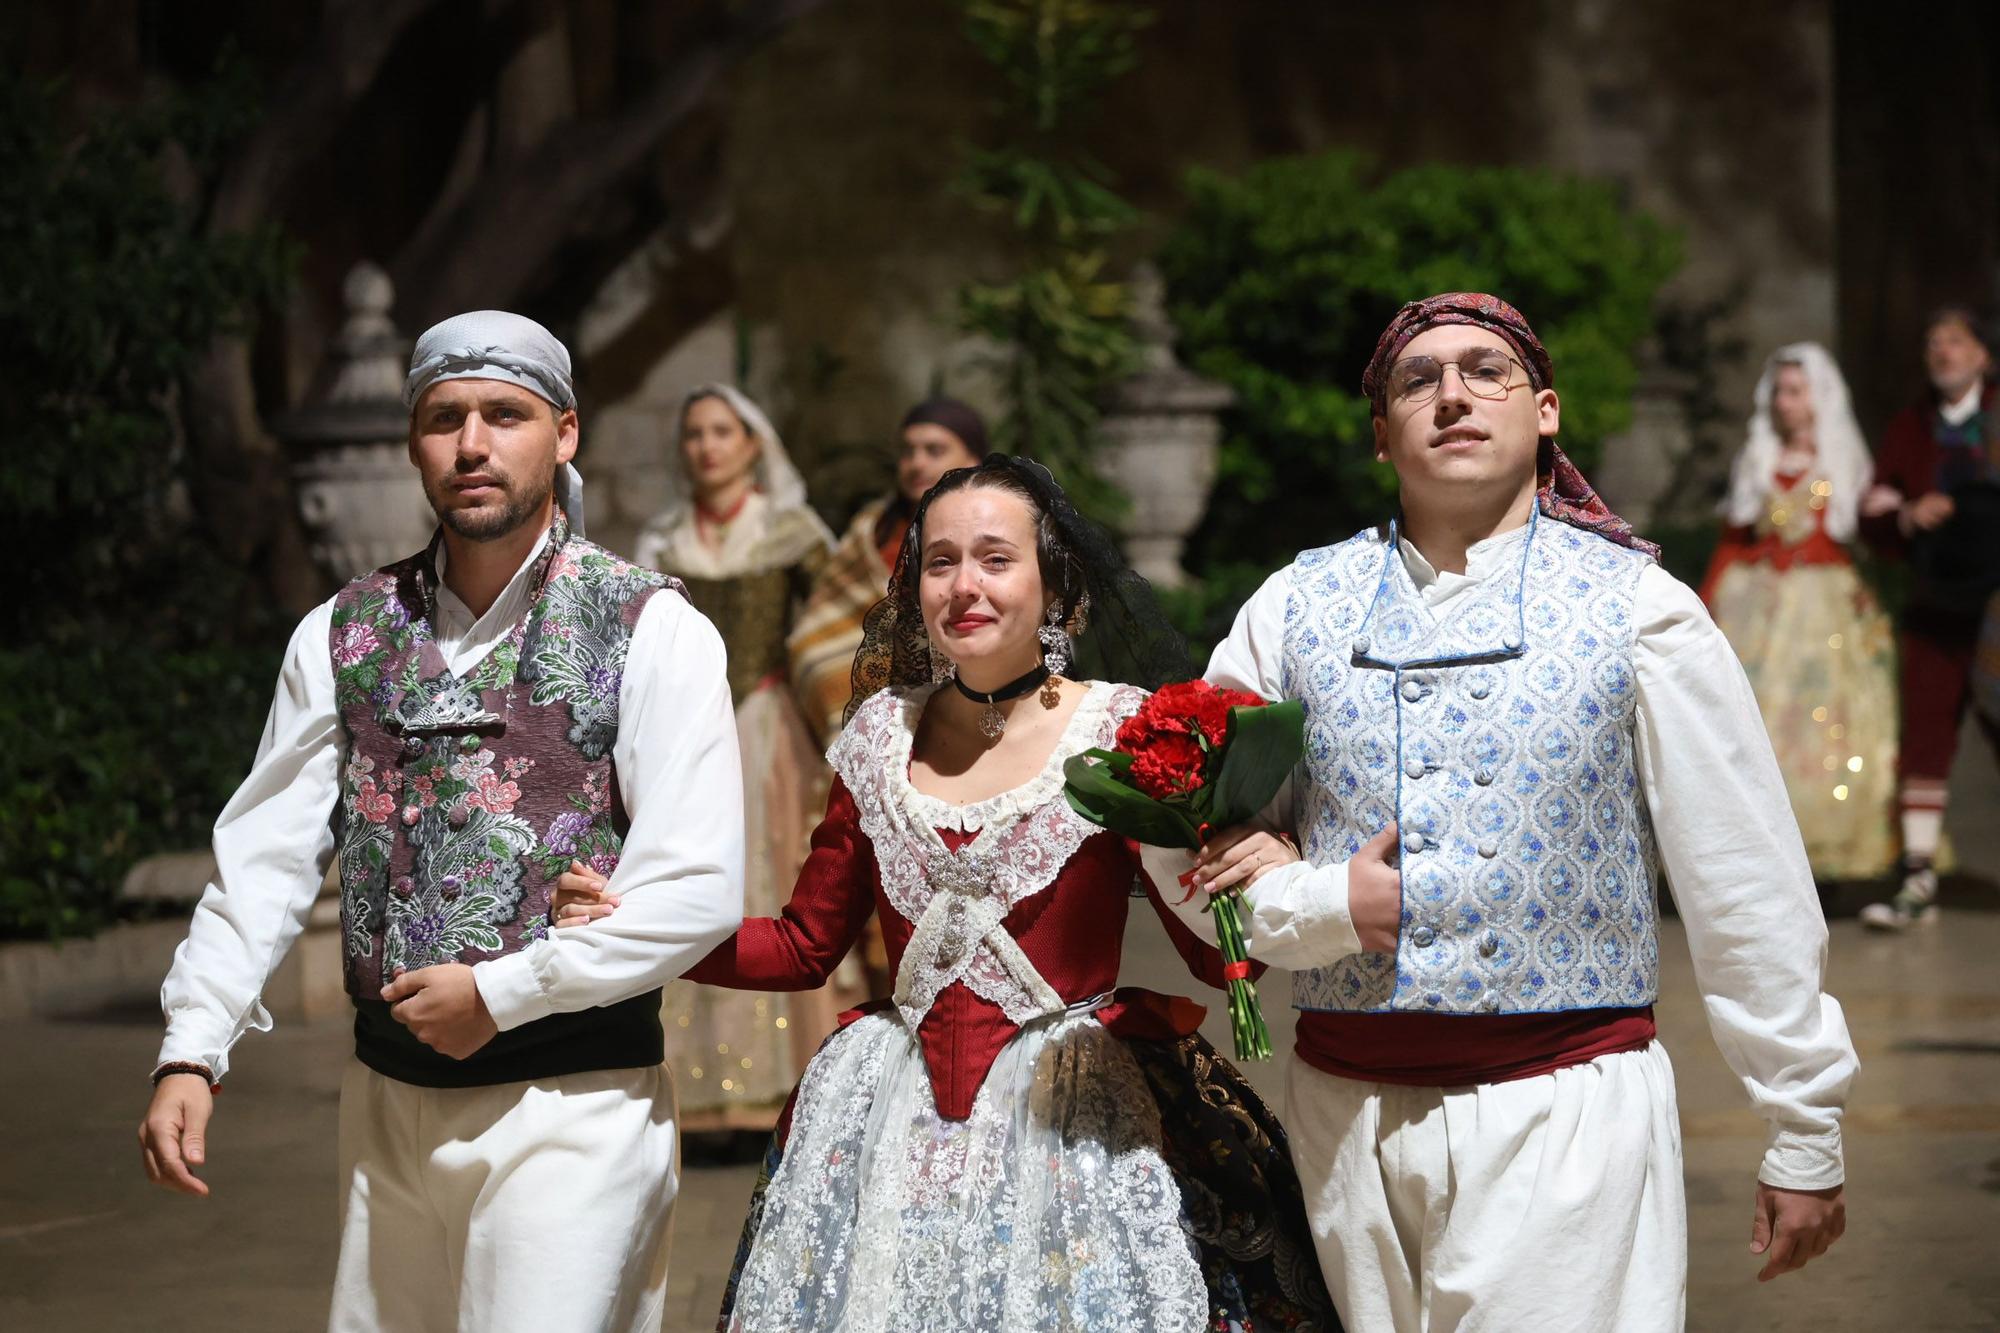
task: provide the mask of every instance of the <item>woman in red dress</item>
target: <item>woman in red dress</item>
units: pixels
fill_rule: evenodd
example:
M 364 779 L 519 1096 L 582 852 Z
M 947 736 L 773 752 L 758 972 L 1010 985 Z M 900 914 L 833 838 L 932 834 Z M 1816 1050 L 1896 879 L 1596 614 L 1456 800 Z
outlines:
M 741 1330 L 1222 1330 L 1335 1328 L 1282 1132 L 1240 1075 L 1194 1031 L 1203 1011 L 1184 999 L 1115 988 L 1129 901 L 1144 895 L 1195 975 L 1220 988 L 1221 959 L 1166 910 L 1130 842 L 1081 820 L 1063 799 L 1063 762 L 1111 739 L 1146 696 L 1141 687 L 1065 679 L 1073 635 L 1095 620 L 1095 644 L 1131 677 L 1154 685 L 1187 672 L 1150 592 L 1038 466 L 998 455 L 947 475 L 920 504 L 887 597 L 869 616 L 850 719 L 829 755 L 838 777 L 793 898 L 778 918 L 754 919 L 688 975 L 712 984 L 778 991 L 819 985 L 877 911 L 896 977 L 894 998 L 851 1014 L 808 1065 L 751 1207 L 720 1327 Z M 555 912 L 564 926 L 611 911 L 587 876 L 568 876 Z

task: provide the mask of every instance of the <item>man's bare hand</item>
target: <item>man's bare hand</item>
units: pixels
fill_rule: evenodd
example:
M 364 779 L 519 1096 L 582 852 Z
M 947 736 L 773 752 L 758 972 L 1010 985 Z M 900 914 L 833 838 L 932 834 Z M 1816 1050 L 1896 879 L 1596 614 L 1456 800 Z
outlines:
M 1301 860 L 1296 850 L 1272 833 L 1253 825 L 1245 824 L 1230 828 L 1210 838 L 1195 860 L 1188 883 L 1207 892 L 1211 898 L 1235 888 L 1251 886 L 1265 871 Z
M 578 926 L 610 915 L 619 904 L 621 898 L 607 892 L 608 880 L 574 859 L 568 870 L 560 876 L 557 889 L 551 900 L 550 919 L 557 928 Z
M 153 1183 L 192 1196 L 207 1197 L 209 1186 L 192 1172 L 205 1164 L 206 1128 L 213 1110 L 213 1094 L 207 1080 L 198 1074 L 172 1074 L 160 1079 L 137 1135 L 147 1175 Z
M 382 998 L 391 1004 L 391 1015 L 427 1045 L 453 1059 L 464 1060 L 492 1040 L 499 1032 L 478 990 L 470 965 L 451 963 L 404 972 L 383 989 Z
M 1801 1268 L 1822 1254 L 1845 1232 L 1844 1187 L 1810 1191 L 1782 1189 L 1758 1182 L 1750 1250 L 1753 1255 L 1764 1255 L 1768 1258 L 1757 1279 L 1762 1282 Z
M 1899 514 L 1898 521 L 1906 537 L 1914 531 L 1931 531 L 1941 526 L 1954 515 L 1955 505 L 1951 497 L 1939 492 L 1932 492 L 1905 504 Z
M 1393 822 L 1366 842 L 1348 863 L 1349 913 L 1363 952 L 1393 954 L 1397 949 L 1402 907 L 1398 854 L 1399 830 Z

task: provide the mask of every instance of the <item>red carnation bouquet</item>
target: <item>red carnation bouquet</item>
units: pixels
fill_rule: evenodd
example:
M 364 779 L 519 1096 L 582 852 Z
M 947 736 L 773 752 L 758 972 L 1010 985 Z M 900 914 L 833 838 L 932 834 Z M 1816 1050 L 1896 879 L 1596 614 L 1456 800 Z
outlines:
M 1164 687 L 1118 729 L 1114 750 L 1092 749 L 1070 759 L 1065 766 L 1066 796 L 1073 809 L 1090 822 L 1148 845 L 1200 849 L 1210 832 L 1243 823 L 1267 806 L 1303 753 L 1303 707 L 1296 700 L 1272 704 L 1250 693 L 1217 688 L 1200 680 Z M 1252 983 L 1242 929 L 1240 886 L 1211 899 L 1228 988 L 1228 1002 L 1237 1059 L 1269 1059 L 1269 1036 Z

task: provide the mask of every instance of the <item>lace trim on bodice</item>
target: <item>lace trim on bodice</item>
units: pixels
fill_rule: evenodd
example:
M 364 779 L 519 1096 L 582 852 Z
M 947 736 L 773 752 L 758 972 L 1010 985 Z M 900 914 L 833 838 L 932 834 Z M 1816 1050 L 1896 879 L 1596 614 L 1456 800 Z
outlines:
M 1000 923 L 1020 902 L 1049 887 L 1086 840 L 1100 830 L 1073 812 L 1063 795 L 1063 764 L 1077 752 L 1113 743 L 1117 726 L 1140 707 L 1147 695 L 1134 687 L 1097 682 L 1080 702 L 1040 773 L 1028 782 L 980 802 L 959 806 L 916 791 L 908 777 L 917 724 L 935 686 L 901 694 L 885 690 L 865 702 L 827 756 L 855 799 L 861 828 L 873 845 L 885 898 L 914 928 L 899 967 L 894 1001 L 912 1028 L 919 1025 L 940 993 L 958 980 L 1019 1024 L 1056 1011 L 1065 1005 Z M 953 853 L 938 830 L 977 833 L 969 843 Z

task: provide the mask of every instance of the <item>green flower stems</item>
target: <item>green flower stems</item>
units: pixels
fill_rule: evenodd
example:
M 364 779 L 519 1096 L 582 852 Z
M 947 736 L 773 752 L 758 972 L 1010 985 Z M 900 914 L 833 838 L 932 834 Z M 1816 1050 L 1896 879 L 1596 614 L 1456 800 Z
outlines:
M 1205 910 L 1212 911 L 1216 924 L 1218 947 L 1225 964 L 1225 973 L 1240 972 L 1244 975 L 1232 975 L 1228 982 L 1228 1005 L 1236 1060 L 1268 1060 L 1272 1054 L 1269 1034 L 1254 985 L 1248 975 L 1247 950 L 1240 919 L 1241 889 L 1232 889 L 1210 899 Z

